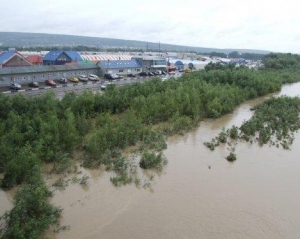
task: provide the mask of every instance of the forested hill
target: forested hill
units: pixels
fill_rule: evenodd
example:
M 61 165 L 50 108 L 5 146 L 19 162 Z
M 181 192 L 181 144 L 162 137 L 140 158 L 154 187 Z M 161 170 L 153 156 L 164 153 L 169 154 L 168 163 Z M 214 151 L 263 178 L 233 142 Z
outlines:
M 199 47 L 183 46 L 154 42 L 150 42 L 131 40 L 114 39 L 110 38 L 90 37 L 83 36 L 65 35 L 55 34 L 33 33 L 5 32 L 0 32 L 0 48 L 9 47 L 16 47 L 18 48 L 23 47 L 27 48 L 32 47 L 65 46 L 81 46 L 94 47 L 100 50 L 103 50 L 111 48 L 115 48 L 152 50 L 173 51 L 192 51 L 204 53 L 213 52 L 220 52 L 229 53 L 234 51 L 238 51 L 240 53 L 248 53 L 265 54 L 269 53 L 271 52 L 262 50 L 240 49 L 227 49 L 207 48 Z

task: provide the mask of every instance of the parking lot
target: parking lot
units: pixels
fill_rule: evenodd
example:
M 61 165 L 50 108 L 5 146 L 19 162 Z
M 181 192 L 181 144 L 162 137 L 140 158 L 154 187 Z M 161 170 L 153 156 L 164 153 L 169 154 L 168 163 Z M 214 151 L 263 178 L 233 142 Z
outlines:
M 85 89 L 89 89 L 96 92 L 101 91 L 101 86 L 104 82 L 109 80 L 101 79 L 98 81 L 93 81 L 73 83 L 71 82 L 65 83 L 67 84 L 60 83 L 55 79 L 56 85 L 54 86 L 48 86 L 43 82 L 39 82 L 39 87 L 29 87 L 27 84 L 22 86 L 21 90 L 11 90 L 8 86 L 4 87 L 0 87 L 0 92 L 1 92 L 7 95 L 12 95 L 20 93 L 30 96 L 35 96 L 43 94 L 47 89 L 52 89 L 56 93 L 57 97 L 61 98 L 68 92 L 72 92 L 79 93 Z M 178 77 L 182 74 L 178 73 L 177 74 L 171 75 L 149 76 L 141 77 L 127 77 L 115 80 L 111 80 L 118 86 L 138 82 L 143 82 L 141 81 L 149 80 L 155 77 L 161 78 L 164 81 L 171 77 Z

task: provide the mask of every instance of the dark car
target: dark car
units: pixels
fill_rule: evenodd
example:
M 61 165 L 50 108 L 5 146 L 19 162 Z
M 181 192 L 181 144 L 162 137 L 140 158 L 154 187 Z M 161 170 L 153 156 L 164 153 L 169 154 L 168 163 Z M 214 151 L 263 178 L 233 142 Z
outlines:
M 47 80 L 46 79 L 45 84 L 51 86 L 56 86 L 56 83 L 52 80 Z
M 104 73 L 104 78 L 109 80 L 113 80 L 118 78 L 118 76 L 114 74 L 110 74 L 106 73 L 105 75 Z
M 154 76 L 155 74 L 154 73 L 149 71 L 147 74 L 149 75 L 147 76 Z
M 135 74 L 130 73 L 126 75 L 129 77 L 135 77 Z
M 14 83 L 10 85 L 9 88 L 13 90 L 20 90 L 21 89 L 21 85 L 16 83 Z
M 147 72 L 141 72 L 140 71 L 139 76 L 148 76 Z
M 39 86 L 38 82 L 29 82 L 28 85 L 30 87 L 39 87 Z

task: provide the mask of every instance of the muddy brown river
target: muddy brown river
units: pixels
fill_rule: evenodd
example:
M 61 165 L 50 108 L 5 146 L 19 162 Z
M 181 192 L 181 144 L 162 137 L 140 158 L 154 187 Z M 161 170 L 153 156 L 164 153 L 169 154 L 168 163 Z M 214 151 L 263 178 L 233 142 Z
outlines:
M 78 184 L 71 185 L 62 191 L 56 190 L 51 202 L 64 209 L 61 221 L 63 225 L 69 225 L 71 229 L 55 233 L 48 233 L 49 238 L 62 239 L 96 239 L 100 238 L 111 239 L 151 239 L 155 238 L 174 239 L 192 238 L 225 239 L 251 238 L 290 239 L 300 239 L 300 134 L 295 134 L 295 139 L 290 151 L 267 146 L 260 147 L 254 144 L 240 143 L 236 146 L 237 161 L 230 163 L 225 159 L 229 152 L 228 146 L 218 147 L 215 151 L 211 151 L 203 145 L 204 141 L 209 141 L 219 133 L 222 127 L 240 126 L 244 120 L 248 120 L 252 115 L 250 108 L 267 98 L 263 97 L 252 101 L 248 101 L 237 108 L 234 112 L 219 119 L 201 122 L 200 127 L 184 136 L 176 136 L 168 139 L 168 148 L 164 153 L 169 161 L 161 174 L 155 176 L 149 188 L 137 188 L 134 184 L 118 188 L 114 187 L 110 181 L 111 173 L 95 170 L 82 172 L 90 176 L 88 188 L 82 187 Z M 285 85 L 280 92 L 273 95 L 281 95 L 298 96 L 300 92 L 300 82 L 292 85 Z M 0 191 L 0 215 L 12 206 L 10 194 Z

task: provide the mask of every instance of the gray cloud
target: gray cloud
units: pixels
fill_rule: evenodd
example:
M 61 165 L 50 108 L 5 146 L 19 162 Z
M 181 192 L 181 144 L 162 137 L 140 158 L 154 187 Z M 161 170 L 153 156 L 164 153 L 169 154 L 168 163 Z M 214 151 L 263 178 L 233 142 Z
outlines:
M 295 44 L 299 41 L 298 23 L 300 19 L 296 6 L 296 1 L 292 0 L 281 1 L 272 4 L 267 0 L 254 0 L 242 3 L 236 0 L 220 1 L 222 0 L 209 1 L 189 0 L 185 1 L 179 0 L 166 1 L 154 0 L 150 2 L 142 2 L 138 0 L 113 0 L 109 2 L 102 0 L 87 0 L 83 2 L 78 0 L 54 0 L 50 2 L 43 0 L 11 0 L 9 4 L 1 5 L 1 22 L 0 31 L 39 32 L 104 37 L 166 43 L 190 46 L 225 48 L 246 48 L 298 52 L 299 47 Z

